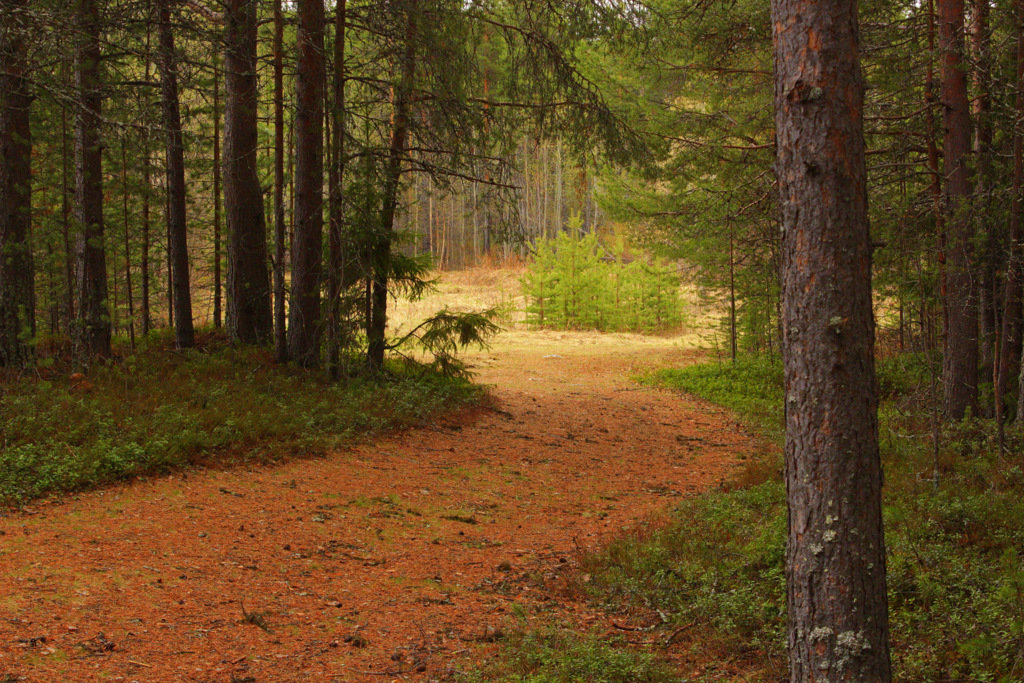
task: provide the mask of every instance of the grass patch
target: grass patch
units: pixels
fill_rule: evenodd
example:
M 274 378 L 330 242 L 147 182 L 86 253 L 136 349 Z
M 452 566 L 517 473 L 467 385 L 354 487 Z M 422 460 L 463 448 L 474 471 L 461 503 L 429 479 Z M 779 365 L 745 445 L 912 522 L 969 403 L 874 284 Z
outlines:
M 1013 681 L 1024 679 L 1024 482 L 1018 454 L 1024 451 L 1024 435 L 1015 431 L 1007 452 L 1017 456 L 1000 458 L 991 421 L 973 420 L 944 429 L 940 443 L 940 480 L 931 479 L 934 458 L 930 436 L 930 362 L 922 356 L 904 356 L 880 362 L 878 370 L 883 396 L 880 437 L 886 480 L 884 495 L 890 612 L 895 679 L 918 681 L 956 680 Z M 734 656 L 777 663 L 763 674 L 766 680 L 785 676 L 785 592 L 784 588 L 785 490 L 780 481 L 770 480 L 747 489 L 710 493 L 684 503 L 674 514 L 674 522 L 645 539 L 625 538 L 589 559 L 594 597 L 612 609 L 656 609 L 669 616 L 669 628 L 695 623 Z M 782 371 L 779 364 L 748 357 L 735 365 L 707 365 L 664 371 L 654 379 L 728 407 L 758 431 L 782 443 Z
M 784 427 L 781 412 L 783 389 L 783 371 L 781 360 L 762 356 L 740 356 L 735 364 L 723 363 L 707 363 L 678 368 L 662 369 L 642 378 L 643 382 L 679 390 L 710 401 L 729 409 L 742 419 L 746 427 L 755 431 L 758 435 L 781 445 Z
M 594 635 L 580 635 L 564 629 L 518 629 L 504 639 L 501 654 L 481 669 L 458 676 L 459 683 L 577 683 L 581 681 L 592 683 L 675 683 L 679 678 L 668 666 L 658 661 L 651 654 L 639 653 Z
M 95 366 L 86 377 L 73 376 L 58 363 L 44 359 L 39 374 L 0 383 L 0 504 L 18 504 L 46 494 L 86 488 L 136 476 L 200 464 L 224 465 L 248 461 L 269 462 L 292 456 L 323 453 L 371 433 L 413 425 L 439 413 L 478 399 L 481 391 L 465 380 L 443 376 L 409 364 L 393 364 L 383 379 L 357 377 L 335 384 L 323 374 L 275 364 L 266 350 L 228 345 L 220 336 L 204 335 L 201 348 L 182 353 L 169 350 L 167 337 L 149 340 L 138 352 L 104 366 Z
M 1004 456 L 1000 456 L 991 421 L 971 420 L 943 428 L 938 450 L 939 480 L 934 481 L 935 457 L 931 437 L 932 391 L 928 358 L 908 355 L 879 362 L 878 373 L 884 396 L 880 412 L 880 439 L 885 476 L 884 503 L 894 679 L 904 681 L 1024 681 L 1024 495 L 1024 430 L 1012 429 Z M 689 680 L 720 680 L 719 662 L 742 663 L 744 680 L 783 680 L 786 676 L 784 548 L 786 531 L 785 489 L 777 474 L 741 489 L 711 492 L 681 503 L 665 527 L 618 539 L 583 562 L 590 580 L 580 585 L 593 601 L 613 613 L 627 613 L 663 624 L 649 637 L 667 640 L 682 632 L 676 651 L 690 647 L 690 669 L 705 670 Z M 758 358 L 743 358 L 736 364 L 700 365 L 657 373 L 648 380 L 686 391 L 732 409 L 751 428 L 778 443 L 782 443 L 782 367 Z M 521 642 L 505 643 L 505 660 L 518 661 Z M 588 657 L 567 650 L 562 657 Z M 775 473 L 780 454 L 774 449 Z

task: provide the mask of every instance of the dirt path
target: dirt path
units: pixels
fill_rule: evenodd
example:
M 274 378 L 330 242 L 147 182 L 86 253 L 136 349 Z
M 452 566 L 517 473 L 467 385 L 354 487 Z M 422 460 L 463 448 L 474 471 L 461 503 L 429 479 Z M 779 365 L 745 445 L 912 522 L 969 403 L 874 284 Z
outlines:
M 547 599 L 540 583 L 573 563 L 580 552 L 670 506 L 676 499 L 720 483 L 750 443 L 722 413 L 666 392 L 639 388 L 627 379 L 630 371 L 682 359 L 668 344 L 620 344 L 613 338 L 532 335 L 526 344 L 513 339 L 473 359 L 483 382 L 495 384 L 496 407 L 466 412 L 432 425 L 324 458 L 250 470 L 193 472 L 91 493 L 0 519 L 0 681 L 139 681 L 252 682 L 437 680 L 507 618 L 515 602 L 532 607 Z

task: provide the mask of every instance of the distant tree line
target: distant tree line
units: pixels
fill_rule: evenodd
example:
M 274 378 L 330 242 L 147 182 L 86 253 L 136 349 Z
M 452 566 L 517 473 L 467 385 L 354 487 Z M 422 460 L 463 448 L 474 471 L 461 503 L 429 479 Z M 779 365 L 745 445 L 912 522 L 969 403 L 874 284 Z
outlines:
M 629 3 L 450 2 L 446 0 L 391 0 L 387 2 L 247 0 L 3 0 L 0 4 L 0 290 L 0 365 L 31 365 L 39 340 L 67 338 L 81 362 L 110 355 L 112 335 L 148 335 L 163 314 L 181 349 L 194 344 L 196 319 L 224 327 L 234 340 L 274 346 L 278 359 L 336 368 L 341 349 L 363 347 L 368 365 L 380 369 L 386 349 L 388 297 L 422 278 L 429 256 L 446 265 L 469 265 L 523 233 L 557 231 L 574 207 L 583 206 L 589 224 L 596 216 L 594 173 L 582 161 L 598 153 L 621 159 L 640 155 L 642 146 L 573 57 L 577 43 L 623 32 L 637 9 Z

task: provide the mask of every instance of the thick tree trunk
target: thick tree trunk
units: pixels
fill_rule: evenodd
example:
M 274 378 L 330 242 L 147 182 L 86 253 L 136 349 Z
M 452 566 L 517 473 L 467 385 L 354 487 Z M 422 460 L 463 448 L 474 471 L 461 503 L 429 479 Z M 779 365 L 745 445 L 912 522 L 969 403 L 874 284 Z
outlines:
M 325 71 L 323 50 L 325 21 L 323 0 L 298 0 L 298 49 L 296 128 L 296 210 L 295 241 L 292 262 L 292 285 L 289 315 L 289 353 L 296 362 L 307 367 L 318 366 L 322 326 L 321 313 L 321 291 L 323 236 L 323 134 Z
M 76 9 L 78 34 L 75 57 L 76 87 L 78 97 L 75 136 L 76 174 L 76 211 L 79 231 L 77 245 L 78 330 L 76 335 L 79 353 L 87 360 L 97 357 L 108 357 L 111 352 L 111 319 L 107 301 L 108 287 L 104 242 L 101 121 L 102 87 L 100 80 L 100 40 L 101 22 L 96 0 L 77 0 Z
M 962 418 L 970 408 L 977 415 L 978 364 L 979 356 L 978 329 L 978 302 L 976 280 L 972 271 L 974 225 L 969 210 L 971 191 L 968 169 L 971 129 L 967 95 L 966 63 L 964 57 L 964 0 L 938 0 L 940 50 L 943 56 L 942 91 L 944 138 L 944 171 L 946 182 L 945 192 L 948 233 L 947 275 L 948 289 L 945 302 L 948 321 L 944 359 L 944 406 L 947 419 L 956 420 Z
M 270 297 L 270 286 L 267 268 L 266 229 L 261 188 L 257 170 L 258 131 L 257 126 L 257 0 L 228 0 L 225 4 L 225 81 L 226 97 L 224 139 L 224 200 L 228 236 L 227 329 L 233 339 L 248 343 L 266 343 L 271 339 L 273 331 Z
M 342 241 L 344 218 L 345 132 L 345 88 L 346 84 L 345 55 L 347 0 L 337 0 L 335 11 L 333 98 L 331 113 L 333 144 L 333 162 L 330 170 L 329 191 L 330 209 L 328 287 L 328 368 L 333 378 L 337 379 L 340 373 L 341 326 L 341 290 L 343 277 L 344 259 Z
M 368 364 L 371 369 L 378 372 L 383 369 L 386 341 L 387 308 L 391 253 L 402 166 L 406 148 L 410 122 L 410 99 L 415 76 L 416 46 L 416 2 L 409 2 L 406 38 L 402 60 L 400 81 L 395 91 L 395 99 L 391 138 L 385 172 L 380 228 L 380 234 L 375 237 L 371 258 L 372 278 L 371 303 L 368 330 Z
M 186 195 L 183 139 L 182 135 L 177 73 L 178 68 L 171 22 L 170 0 L 158 0 L 159 26 L 159 61 L 164 129 L 166 140 L 166 159 L 169 249 L 172 272 L 175 327 L 175 342 L 178 349 L 194 347 L 194 331 L 191 301 L 191 293 L 187 244 Z
M 35 335 L 34 273 L 31 245 L 31 162 L 32 145 L 30 121 L 31 94 L 27 78 L 29 29 L 26 16 L 27 0 L 4 0 L 0 5 L 0 366 L 22 366 L 31 363 L 33 357 L 32 340 Z
M 859 63 L 856 1 L 772 0 L 772 11 L 775 30 L 777 162 L 782 210 L 782 279 L 786 418 L 786 476 L 789 506 L 789 537 L 787 556 L 790 667 L 792 681 L 890 681 L 884 549 L 881 510 L 881 472 L 877 436 L 877 403 L 873 353 L 874 332 L 871 291 L 871 259 L 862 122 L 863 86 Z
M 282 12 L 282 0 L 274 0 L 273 18 L 274 22 L 273 57 L 274 83 L 274 195 L 273 199 L 275 250 L 273 268 L 275 357 L 280 364 L 288 361 L 288 354 L 286 330 L 285 275 L 285 251 L 286 231 L 284 201 L 285 176 L 284 171 L 285 156 L 284 127 L 283 43 L 283 34 L 284 24 Z

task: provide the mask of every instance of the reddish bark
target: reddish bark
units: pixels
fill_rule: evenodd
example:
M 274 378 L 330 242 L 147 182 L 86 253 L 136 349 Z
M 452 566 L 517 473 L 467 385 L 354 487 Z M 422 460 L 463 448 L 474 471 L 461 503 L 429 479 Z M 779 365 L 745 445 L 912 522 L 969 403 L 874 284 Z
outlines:
M 109 356 L 111 352 L 111 321 L 107 301 L 108 290 L 104 241 L 101 120 L 102 100 L 102 84 L 100 78 L 100 51 L 101 21 L 96 0 L 78 0 L 76 7 L 78 30 L 75 59 L 76 87 L 78 98 L 75 134 L 76 180 L 76 217 L 78 222 L 77 259 L 78 320 L 76 337 L 79 354 L 87 358 Z
M 282 0 L 274 0 L 273 20 L 274 24 L 273 52 L 274 92 L 274 196 L 273 200 L 275 247 L 273 267 L 274 307 L 274 342 L 277 361 L 283 363 L 288 360 L 286 328 L 285 279 L 286 232 L 284 198 L 285 175 L 284 170 L 284 136 L 283 35 L 284 24 L 282 12 Z
M 943 108 L 945 197 L 947 222 L 947 290 L 944 303 L 947 314 L 948 326 L 944 348 L 944 408 L 947 419 L 956 420 L 962 418 L 970 408 L 977 415 L 978 364 L 979 356 L 978 327 L 978 294 L 972 270 L 974 225 L 969 210 L 971 191 L 968 162 L 971 151 L 971 126 L 967 93 L 967 78 L 964 54 L 964 0 L 938 0 L 939 20 L 939 45 L 942 56 L 942 86 L 941 95 Z
M 288 339 L 289 355 L 304 367 L 318 365 L 322 325 L 321 316 L 321 297 L 323 210 L 323 100 L 325 81 L 324 50 L 324 0 L 299 0 L 296 132 L 296 213 Z
M 257 0 L 228 0 L 225 4 L 225 112 L 223 153 L 224 161 L 224 198 L 226 225 L 228 233 L 227 329 L 232 338 L 249 343 L 265 343 L 271 339 L 273 328 L 270 300 L 270 286 L 267 268 L 266 229 L 261 188 L 257 170 L 258 129 L 257 124 Z
M 335 11 L 333 98 L 331 116 L 333 143 L 333 161 L 331 165 L 329 185 L 330 203 L 328 291 L 328 365 L 333 377 L 337 378 L 340 372 L 341 322 L 341 293 L 344 264 L 342 237 L 344 217 L 344 195 L 343 186 L 345 170 L 345 87 L 346 83 L 345 56 L 347 0 L 337 0 Z
M 173 283 L 172 292 L 175 326 L 175 342 L 178 349 L 191 348 L 194 344 L 194 330 L 192 314 L 188 251 L 187 245 L 186 197 L 184 154 L 178 86 L 178 66 L 171 21 L 170 0 L 158 0 L 159 61 L 164 131 L 166 139 L 166 164 L 169 250 Z
M 881 508 L 881 475 L 877 431 L 877 397 L 873 355 L 874 337 L 871 290 L 871 259 L 862 117 L 864 87 L 859 64 L 857 10 L 854 0 L 773 0 L 777 166 L 782 212 L 782 312 L 786 390 L 786 475 L 789 510 L 787 569 L 790 668 L 792 681 L 890 681 L 885 563 Z

